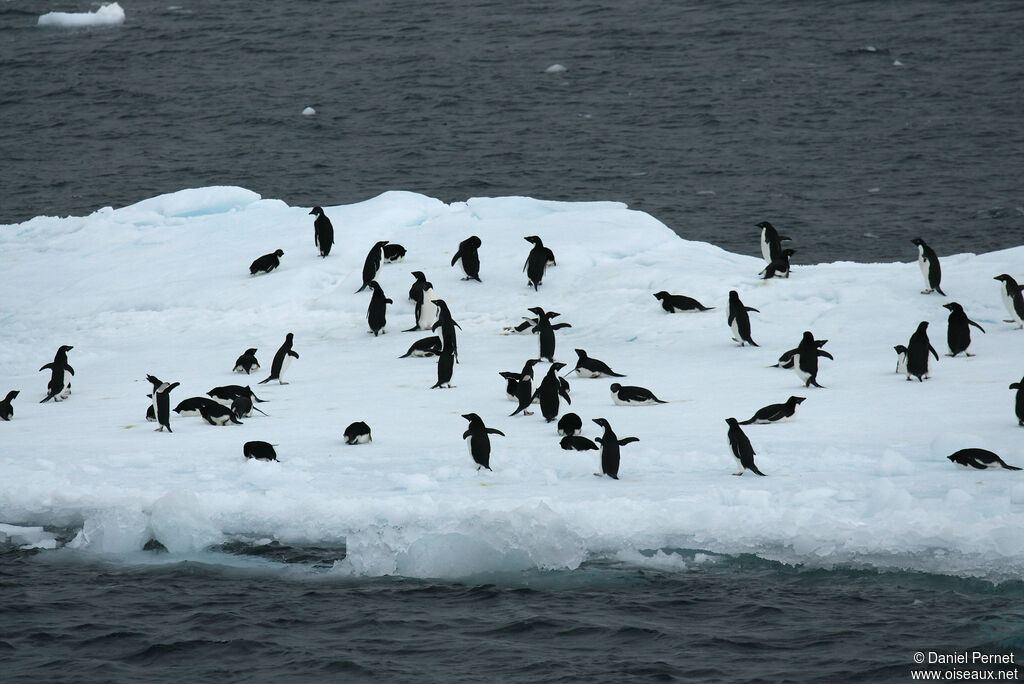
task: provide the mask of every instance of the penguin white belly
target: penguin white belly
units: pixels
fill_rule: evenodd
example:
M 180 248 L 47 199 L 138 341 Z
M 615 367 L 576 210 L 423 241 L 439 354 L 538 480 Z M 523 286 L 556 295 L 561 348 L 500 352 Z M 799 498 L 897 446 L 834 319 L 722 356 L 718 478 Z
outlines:
M 736 342 L 743 342 L 739 332 L 738 320 L 734 318 L 731 325 L 732 337 Z
M 230 408 L 232 403 L 231 399 L 224 398 L 214 396 L 216 397 L 211 397 L 212 400 L 226 407 Z
M 184 417 L 195 417 L 201 415 L 198 409 L 194 410 L 182 410 L 177 412 L 179 416 Z
M 918 263 L 927 288 L 931 288 L 929 276 L 930 266 L 924 255 L 923 248 L 919 247 L 919 252 Z
M 771 262 L 770 246 L 766 239 L 765 233 L 765 229 L 762 229 L 760 247 L 761 245 L 761 252 L 764 260 L 769 263 Z
M 63 389 L 59 395 L 59 399 L 66 399 L 70 395 L 71 391 L 71 384 L 72 376 L 70 372 L 66 369 L 63 375 Z M 154 405 L 154 411 L 155 409 L 155 403 Z
M 1007 291 L 1005 286 L 1000 287 L 1001 298 L 1003 303 L 1009 314 L 1010 318 L 1018 323 L 1022 323 L 1022 320 L 1020 316 L 1017 312 L 1014 305 L 1013 299 Z
M 355 444 L 366 444 L 370 442 L 371 435 L 369 433 L 365 434 L 361 434 L 357 436 L 354 441 Z
M 230 418 L 226 413 L 225 415 L 221 416 L 211 416 L 211 418 L 216 425 L 222 426 L 226 425 Z
M 652 405 L 656 403 L 652 400 L 622 400 L 618 394 L 613 392 L 612 395 L 613 402 L 617 405 L 624 406 L 641 406 Z
M 803 370 L 800 366 L 800 354 L 795 354 L 793 358 L 793 368 L 795 372 L 801 381 L 806 383 L 811 376 L 811 374 Z
M 280 371 L 278 375 L 279 379 L 283 379 L 284 374 L 289 367 L 292 360 L 292 358 L 290 355 L 286 354 L 282 362 Z
M 603 377 L 603 373 L 598 372 L 585 368 L 581 367 L 576 369 L 579 377 L 584 378 L 594 378 Z
M 907 375 L 907 358 L 905 353 L 903 354 L 899 354 L 896 369 L 896 374 Z
M 420 313 L 417 322 L 420 329 L 429 330 L 435 322 L 437 317 L 438 307 L 427 298 L 428 296 L 433 297 L 433 291 L 429 290 L 424 296 L 424 301 L 420 309 Z

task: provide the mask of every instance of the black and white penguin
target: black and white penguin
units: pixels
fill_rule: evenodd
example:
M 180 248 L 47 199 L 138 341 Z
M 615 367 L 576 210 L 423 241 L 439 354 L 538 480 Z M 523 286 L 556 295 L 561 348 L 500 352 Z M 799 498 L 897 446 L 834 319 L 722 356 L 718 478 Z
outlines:
M 368 284 L 373 291 L 368 307 L 367 314 L 367 320 L 370 330 L 375 337 L 382 333 L 387 333 L 384 329 L 386 325 L 386 305 L 393 303 L 391 299 L 386 296 L 383 290 L 375 280 L 371 280 Z
M 528 279 L 528 286 L 532 286 L 536 291 L 541 283 L 550 255 L 553 262 L 553 254 L 544 246 L 540 237 L 534 235 L 523 238 L 534 245 L 529 253 L 523 269 L 527 273 Z
M 518 334 L 527 333 L 532 333 L 538 322 L 536 318 L 530 318 L 524 317 L 522 322 L 514 326 L 505 326 L 503 329 L 507 334 L 512 333 Z
M 448 307 L 446 302 L 441 299 L 432 300 L 438 308 L 437 319 L 431 328 L 432 331 L 436 331 L 439 327 L 441 329 L 442 351 L 449 350 L 452 352 L 456 363 L 458 363 L 457 338 L 455 331 L 456 327 L 461 330 L 461 326 L 454 320 Z
M 567 413 L 557 422 L 557 430 L 559 435 L 566 436 L 573 436 L 580 432 L 582 428 L 582 419 L 575 413 Z
M 438 306 L 433 302 L 437 298 L 434 292 L 432 284 L 428 281 L 423 280 L 421 287 L 420 296 L 420 301 L 416 302 L 414 310 L 414 326 L 402 332 L 422 330 L 431 330 L 438 314 Z
M 317 247 L 322 258 L 328 256 L 334 243 L 334 229 L 330 220 L 326 215 L 321 207 L 315 206 L 308 214 L 316 216 L 314 223 L 314 243 Z
M 174 408 L 174 412 L 183 417 L 200 416 L 200 409 L 204 406 L 209 406 L 213 404 L 219 404 L 219 402 L 207 397 L 191 397 L 182 401 Z
M 1012 466 L 1003 461 L 999 456 L 992 452 L 984 449 L 976 448 L 966 448 L 958 451 L 947 457 L 953 463 L 966 468 L 971 468 L 984 470 L 992 468 L 1000 468 L 1008 470 L 1021 470 L 1020 467 Z
M 282 249 L 277 249 L 272 253 L 266 254 L 259 257 L 252 262 L 249 269 L 251 275 L 266 274 L 278 268 L 280 264 L 280 259 L 284 253 Z
M 0 420 L 6 421 L 10 421 L 14 414 L 12 403 L 15 398 L 19 395 L 20 391 L 12 389 L 0 403 Z
M 728 434 L 728 440 L 732 451 L 740 470 L 732 475 L 741 476 L 748 469 L 760 476 L 765 476 L 756 466 L 754 460 L 755 452 L 749 440 L 735 418 L 727 418 L 726 421 L 729 425 Z
M 364 421 L 357 421 L 350 424 L 344 431 L 344 438 L 347 445 L 364 444 L 371 442 L 372 440 L 370 427 Z
M 426 278 L 425 274 L 421 271 L 414 271 L 410 273 L 414 278 L 414 282 L 410 288 L 408 298 L 413 302 L 419 304 L 423 299 L 423 292 L 428 286 L 432 287 Z
M 468 429 L 464 432 L 463 437 L 466 442 L 473 460 L 477 465 L 477 471 L 482 467 L 491 470 L 489 464 L 491 447 L 488 435 L 493 434 L 505 436 L 500 430 L 486 427 L 480 417 L 474 413 L 461 415 L 469 422 Z
M 520 412 L 528 416 L 533 414 L 528 409 L 534 398 L 535 394 L 533 387 L 534 375 L 534 365 L 539 361 L 536 359 L 528 359 L 519 375 L 515 390 L 518 407 L 509 417 L 513 416 Z
M 213 403 L 199 407 L 200 416 L 210 424 L 217 426 L 221 426 L 225 425 L 229 422 L 236 424 L 242 424 L 236 417 L 230 408 L 224 406 L 218 403 Z
M 426 337 L 416 341 L 409 348 L 406 353 L 397 358 L 418 357 L 429 357 L 438 355 L 441 351 L 441 338 L 435 335 Z
M 971 343 L 970 325 L 976 327 L 984 334 L 984 328 L 974 321 L 968 318 L 962 306 L 956 302 L 950 302 L 942 306 L 951 312 L 948 317 L 947 332 L 947 343 L 950 351 L 949 356 L 954 357 L 962 351 L 967 356 L 975 356 L 968 351 Z
M 505 392 L 506 390 L 506 396 L 509 401 L 517 401 L 517 389 L 520 377 L 520 373 L 504 371 L 499 373 L 500 376 L 505 379 L 506 383 Z
M 792 369 L 794 365 L 794 359 L 798 351 L 798 348 L 793 348 L 783 353 L 779 358 L 777 363 L 768 367 L 775 367 L 788 369 Z M 824 340 L 815 340 L 815 344 L 820 348 L 824 346 L 829 340 L 826 339 Z
M 800 379 L 808 387 L 812 384 L 816 387 L 823 388 L 816 380 L 819 367 L 818 358 L 823 357 L 834 360 L 834 356 L 820 348 L 810 331 L 805 331 L 801 341 L 797 348 L 797 352 L 794 356 L 794 362 L 793 369 Z
M 900 375 L 907 375 L 907 347 L 903 345 L 895 345 L 894 349 L 897 354 L 897 358 L 896 373 Z
M 1024 328 L 1024 296 L 1019 285 L 1013 277 L 1007 274 L 1002 274 L 993 278 L 1001 282 L 1000 291 L 1003 303 L 1011 318 L 1005 320 L 1005 322 L 1016 323 L 1018 329 Z
M 528 310 L 537 315 L 537 323 L 533 330 L 539 337 L 539 359 L 545 359 L 553 364 L 556 344 L 555 336 L 554 332 L 555 328 L 551 323 L 552 314 L 539 307 L 533 307 Z M 561 323 L 558 327 L 572 327 L 567 323 Z
M 460 242 L 458 249 L 451 261 L 451 266 L 454 267 L 457 262 L 461 262 L 461 266 L 465 274 L 462 280 L 474 280 L 481 282 L 479 275 L 480 262 L 478 250 L 482 243 L 479 237 L 474 235 Z
M 260 369 L 260 366 L 256 357 L 257 348 L 249 348 L 241 355 L 237 359 L 233 368 L 233 372 L 244 373 L 249 374 Z
M 269 461 L 278 461 L 274 446 L 264 441 L 259 440 L 246 442 L 243 446 L 243 454 L 247 459 L 251 459 Z
M 578 435 L 567 435 L 560 440 L 560 445 L 563 450 L 585 451 L 590 450 L 599 450 L 599 448 L 591 439 Z
M 929 294 L 936 290 L 941 295 L 946 296 L 940 287 L 941 275 L 941 270 L 939 260 L 934 250 L 927 245 L 921 238 L 916 238 L 910 241 L 918 247 L 918 262 L 926 283 L 927 289 L 923 290 L 921 294 Z
M 71 377 L 75 374 L 73 369 L 67 362 L 67 352 L 74 348 L 69 345 L 62 345 L 56 353 L 53 361 L 42 366 L 39 370 L 42 371 L 48 369 L 52 372 L 47 387 L 47 396 L 39 403 L 44 403 L 52 399 L 59 402 L 67 398 L 71 392 Z
M 618 480 L 618 475 L 620 463 L 620 447 L 640 440 L 636 437 L 618 438 L 605 418 L 598 418 L 591 421 L 605 429 L 603 435 L 594 440 L 600 444 L 601 460 L 601 473 L 595 473 L 596 476 L 607 475 L 613 479 Z
M 695 299 L 684 295 L 671 294 L 666 291 L 660 291 L 652 295 L 661 302 L 662 309 L 669 313 L 686 312 L 692 312 L 697 311 L 701 312 L 713 309 L 715 307 L 707 307 L 703 305 Z
M 172 432 L 169 422 L 170 407 L 169 404 L 169 393 L 181 383 L 171 383 L 163 382 L 154 376 L 147 374 L 147 380 L 149 380 L 153 386 L 153 393 L 152 393 L 154 413 L 160 426 L 156 431 L 162 431 L 166 426 L 168 433 Z
M 906 367 L 907 381 L 911 380 L 912 375 L 920 381 L 928 377 L 929 352 L 939 361 L 939 356 L 930 343 L 927 333 L 928 321 L 922 321 L 915 332 L 911 336 L 907 346 L 907 362 Z
M 378 241 L 369 251 L 365 259 L 362 274 L 362 286 L 355 292 L 357 293 L 362 291 L 374 281 L 383 261 L 383 248 L 389 241 Z
M 299 358 L 299 355 L 293 351 L 293 333 L 287 333 L 285 341 L 275 354 L 271 368 L 270 376 L 258 384 L 263 384 L 275 379 L 279 381 L 279 384 L 289 384 L 283 380 L 283 375 L 289 366 L 292 358 Z
M 253 401 L 256 395 L 241 394 L 237 394 L 231 402 L 230 407 L 236 418 L 240 419 L 250 417 L 253 411 L 257 411 L 266 416 L 267 414 L 259 408 L 254 406 Z
M 1024 377 L 1020 382 L 1016 382 L 1009 385 L 1009 389 L 1013 390 L 1017 390 L 1015 397 L 1015 414 L 1018 419 L 1018 423 L 1020 426 L 1024 426 Z
M 256 396 L 250 386 L 229 385 L 212 388 L 207 394 L 210 398 L 225 406 L 231 406 L 235 398 L 239 396 L 244 396 L 255 402 L 262 403 L 265 401 Z
M 451 378 L 452 380 L 455 361 L 455 355 L 453 349 L 446 349 L 442 348 L 441 352 L 438 356 L 437 373 L 437 382 L 430 388 L 451 388 Z
M 602 361 L 588 357 L 586 351 L 582 349 L 575 349 L 578 359 L 576 366 L 571 372 L 575 371 L 579 377 L 588 378 L 611 377 L 625 377 L 624 375 L 616 373 L 606 364 Z
M 761 228 L 761 240 L 760 245 L 763 258 L 770 265 L 782 251 L 781 241 L 791 241 L 791 237 L 780 235 L 770 222 L 766 221 L 762 221 L 754 226 Z
M 774 277 L 788 278 L 790 273 L 790 259 L 796 250 L 787 248 L 780 251 L 778 256 L 763 269 L 760 273 L 765 281 Z
M 728 323 L 732 332 L 732 339 L 740 344 L 741 347 L 748 343 L 755 347 L 759 346 L 752 340 L 748 312 L 752 311 L 760 313 L 758 309 L 745 306 L 740 299 L 736 291 L 732 290 L 729 294 L 728 313 Z
M 755 424 L 765 424 L 788 421 L 794 419 L 799 404 L 805 401 L 805 397 L 790 396 L 786 402 L 766 406 L 760 409 L 748 420 L 739 422 L 740 425 Z
M 404 260 L 407 253 L 405 247 L 399 244 L 390 242 L 383 246 L 382 257 L 382 263 L 396 263 Z
M 559 396 L 563 397 L 567 403 L 572 404 L 568 391 L 563 387 L 557 374 L 566 364 L 557 362 L 550 365 L 548 370 L 535 393 L 540 405 L 541 412 L 547 422 L 553 422 L 558 416 L 560 405 Z
M 616 405 L 633 406 L 644 406 L 667 403 L 669 402 L 658 399 L 653 392 L 645 388 L 636 386 L 623 386 L 617 383 L 612 383 L 609 387 L 613 401 Z

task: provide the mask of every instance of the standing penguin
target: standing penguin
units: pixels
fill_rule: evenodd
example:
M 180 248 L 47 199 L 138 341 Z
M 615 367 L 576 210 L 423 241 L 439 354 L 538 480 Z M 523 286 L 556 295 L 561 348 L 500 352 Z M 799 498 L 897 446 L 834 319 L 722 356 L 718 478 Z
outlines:
M 437 382 L 430 388 L 452 388 L 450 383 L 453 376 L 454 362 L 454 352 L 450 349 L 444 349 L 438 354 L 437 377 Z
M 950 352 L 949 356 L 954 357 L 962 351 L 968 356 L 974 356 L 968 350 L 971 343 L 970 326 L 974 326 L 985 333 L 984 328 L 974 321 L 968 318 L 961 305 L 955 302 L 950 302 L 942 306 L 951 312 L 948 317 L 947 332 L 947 341 Z
M 929 294 L 935 291 L 944 296 L 946 296 L 940 287 L 941 275 L 941 270 L 938 257 L 932 248 L 931 248 L 920 238 L 916 238 L 910 241 L 918 247 L 918 262 L 924 278 L 926 282 L 927 289 L 923 290 L 921 294 Z
M 603 435 L 594 440 L 600 444 L 601 458 L 601 473 L 593 473 L 597 476 L 606 475 L 618 481 L 618 474 L 620 463 L 620 447 L 640 440 L 636 437 L 618 438 L 605 418 L 598 418 L 591 421 L 605 429 Z
M 550 251 L 544 246 L 540 236 L 528 236 L 523 239 L 535 245 L 529 253 L 523 269 L 528 275 L 528 285 L 534 287 L 536 292 L 542 280 L 550 255 L 553 262 L 553 256 Z
M 286 340 L 278 350 L 275 355 L 272 363 L 270 376 L 259 383 L 263 384 L 275 379 L 279 381 L 279 384 L 289 384 L 283 380 L 283 375 L 289 366 L 292 358 L 299 358 L 299 355 L 292 350 L 293 342 L 293 333 L 289 332 L 286 336 Z
M 542 414 L 547 422 L 552 422 L 557 418 L 560 406 L 559 396 L 563 397 L 567 403 L 572 404 L 567 390 L 562 386 L 557 373 L 565 364 L 556 362 L 550 366 L 535 394 L 539 401 Z
M 929 353 L 933 354 L 937 361 L 940 357 L 930 343 L 927 333 L 928 321 L 922 321 L 911 337 L 907 346 L 907 360 L 906 369 L 908 382 L 913 375 L 920 381 L 928 377 Z
M 170 391 L 177 387 L 181 383 L 166 383 L 151 375 L 146 376 L 153 386 L 153 406 L 156 419 L 160 426 L 156 431 L 162 431 L 166 426 L 168 433 L 172 432 L 169 422 L 170 407 L 169 404 L 169 395 Z
M 533 414 L 528 409 L 533 400 L 535 394 L 533 389 L 534 373 L 534 365 L 539 361 L 536 359 L 528 359 L 518 377 L 518 381 L 515 388 L 516 398 L 518 401 L 518 407 L 509 417 L 513 416 L 520 412 L 527 416 Z
M 728 313 L 728 323 L 732 331 L 732 340 L 739 342 L 741 347 L 747 342 L 753 346 L 759 346 L 752 340 L 748 312 L 751 311 L 760 313 L 758 309 L 745 306 L 741 301 L 736 291 L 732 290 L 729 294 Z
M 10 421 L 14 414 L 12 404 L 13 400 L 17 397 L 20 392 L 17 390 L 11 390 L 0 403 L 0 420 L 6 421 Z
M 39 403 L 43 403 L 55 397 L 55 401 L 62 401 L 70 395 L 71 389 L 71 377 L 75 374 L 73 369 L 67 362 L 67 352 L 74 348 L 69 345 L 62 345 L 56 353 L 53 361 L 42 366 L 39 370 L 51 369 L 51 376 L 47 386 L 47 396 Z
M 253 261 L 250 266 L 250 275 L 265 274 L 275 270 L 280 264 L 280 259 L 284 253 L 282 249 L 277 249 L 272 253 L 266 254 Z
M 375 280 L 370 280 L 369 285 L 373 291 L 367 312 L 367 320 L 371 332 L 376 336 L 381 333 L 387 333 L 384 329 L 386 325 L 386 305 L 394 302 L 386 296 L 383 290 Z
M 589 378 L 612 377 L 625 377 L 624 375 L 616 373 L 606 364 L 600 360 L 588 357 L 586 351 L 582 349 L 575 349 L 578 359 L 576 366 L 573 370 L 577 373 L 578 377 Z
M 783 353 L 779 358 L 777 363 L 768 367 L 776 367 L 789 369 L 794 367 L 794 359 L 799 348 L 793 348 Z M 821 340 L 815 340 L 816 347 L 822 348 L 829 340 L 826 339 Z
M 318 247 L 320 256 L 324 258 L 328 256 L 334 243 L 334 229 L 330 220 L 326 215 L 321 207 L 315 206 L 308 214 L 316 216 L 314 223 L 314 244 Z
M 554 355 L 556 343 L 555 338 L 554 329 L 550 321 L 552 314 L 539 307 L 533 307 L 528 310 L 537 315 L 538 321 L 533 331 L 539 335 L 539 359 L 545 359 L 550 362 L 554 362 Z
M 765 475 L 755 466 L 754 459 L 755 452 L 749 440 L 735 418 L 729 418 L 725 420 L 729 424 L 728 435 L 728 439 L 731 449 L 741 471 L 732 474 L 740 477 L 748 468 L 761 477 Z
M 1016 382 L 1009 385 L 1009 389 L 1013 389 L 1017 390 L 1015 397 L 1015 412 L 1019 425 L 1024 426 L 1024 377 L 1020 382 Z
M 439 326 L 441 329 L 442 351 L 449 350 L 452 352 L 455 362 L 458 363 L 457 339 L 456 337 L 455 328 L 459 328 L 461 331 L 461 326 L 453 319 L 450 311 L 445 301 L 441 299 L 436 299 L 432 301 L 438 308 L 437 319 L 431 328 L 432 331 L 436 331 Z
M 780 235 L 770 222 L 763 221 L 755 225 L 761 229 L 761 252 L 764 259 L 770 265 L 782 252 L 781 241 L 791 241 L 789 237 Z
M 408 299 L 417 304 L 423 301 L 423 292 L 428 286 L 433 287 L 428 282 L 425 275 L 422 271 L 414 271 L 410 274 L 414 277 L 414 284 L 410 287 Z
M 834 360 L 833 356 L 819 347 L 810 331 L 805 331 L 801 341 L 797 348 L 797 352 L 794 356 L 794 371 L 808 388 L 812 383 L 815 387 L 822 387 L 816 380 L 818 369 L 818 357 L 824 357 Z
M 463 437 L 466 442 L 473 460 L 477 465 L 477 471 L 482 467 L 491 470 L 489 463 L 491 448 L 489 434 L 505 436 L 500 430 L 486 427 L 480 417 L 474 413 L 461 415 L 469 422 L 468 429 L 464 432 Z
M 461 261 L 461 265 L 465 275 L 461 280 L 474 280 L 481 282 L 479 275 L 480 262 L 478 252 L 478 250 L 482 243 L 479 237 L 474 235 L 460 242 L 458 249 L 451 261 L 451 266 L 454 267 L 457 261 Z
M 1024 296 L 1019 285 L 1013 277 L 1007 274 L 1002 274 L 994 278 L 1002 283 L 1000 288 L 1001 298 L 1011 318 L 1004 321 L 1007 322 L 1013 322 L 1017 323 L 1017 329 L 1024 328 Z
M 360 292 L 366 288 L 375 278 L 379 270 L 383 260 L 383 248 L 389 241 L 378 241 L 369 251 L 365 259 L 362 274 L 362 285 L 356 292 Z
M 429 281 L 424 280 L 421 285 L 420 300 L 415 304 L 414 315 L 415 320 L 412 328 L 404 330 L 404 332 L 420 330 L 430 330 L 437 317 L 438 311 L 438 306 L 433 302 L 436 298 L 432 285 Z
M 233 370 L 235 372 L 243 372 L 248 375 L 260 368 L 259 364 L 255 356 L 257 348 L 248 348 L 243 354 L 239 356 L 235 363 Z
M 897 354 L 897 358 L 896 373 L 900 375 L 907 375 L 907 347 L 903 345 L 895 345 L 894 349 Z

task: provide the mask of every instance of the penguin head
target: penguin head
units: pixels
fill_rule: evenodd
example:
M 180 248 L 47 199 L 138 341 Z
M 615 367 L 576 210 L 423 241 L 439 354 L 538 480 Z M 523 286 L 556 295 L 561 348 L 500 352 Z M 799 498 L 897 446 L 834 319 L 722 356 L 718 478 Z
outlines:
M 616 393 L 621 389 L 621 385 L 618 383 L 612 383 L 609 387 L 610 391 L 612 392 L 616 392 Z
M 245 351 L 245 354 L 249 355 L 253 355 L 257 352 L 257 348 L 250 348 Z
M 664 300 L 670 296 L 667 291 L 660 291 L 652 295 L 660 301 Z
M 278 250 L 275 250 L 274 255 L 280 258 L 284 255 L 284 251 L 280 249 L 276 249 Z
M 596 424 L 607 429 L 610 429 L 610 424 L 606 419 L 602 418 L 596 418 L 591 420 Z
M 904 354 L 908 351 L 905 345 L 895 345 L 894 348 L 897 354 Z
M 532 307 L 527 310 L 535 314 L 539 317 L 544 316 L 545 312 L 541 307 Z
M 379 241 L 374 245 L 374 249 L 384 249 L 382 248 L 390 242 L 387 240 L 381 240 L 383 241 Z
M 804 331 L 802 339 L 804 342 L 814 343 L 813 334 L 809 331 Z
M 312 209 L 309 213 L 309 215 L 315 215 L 319 216 L 324 214 L 324 212 L 322 208 L 318 206 L 316 206 L 312 208 Z
M 478 248 L 483 244 L 480 238 L 474 235 L 469 238 L 465 241 L 467 245 L 474 246 L 472 247 Z
M 462 414 L 462 417 L 471 423 L 482 422 L 482 420 L 477 414 L 473 413 L 466 414 Z
M 917 246 L 921 247 L 925 245 L 924 241 L 920 238 L 915 238 L 911 240 L 911 243 Z
M 794 396 L 790 396 L 788 401 L 794 404 L 800 405 L 806 398 L 804 397 Z
M 561 362 L 554 362 L 550 367 L 548 372 L 551 374 L 555 374 L 562 368 L 567 364 Z
M 73 346 L 69 345 L 63 345 L 58 349 L 58 353 L 62 352 L 66 354 L 66 353 L 74 348 Z
M 926 332 L 927 329 L 929 324 L 928 321 L 923 321 L 919 323 L 917 330 L 919 332 Z
M 287 342 L 291 342 L 293 339 L 293 333 L 290 332 L 286 334 L 286 340 Z
M 152 384 L 154 388 L 156 388 L 163 384 L 161 380 L 154 376 L 147 373 L 146 378 Z
M 763 229 L 770 229 L 774 230 L 773 226 L 770 222 L 766 221 L 761 221 L 754 226 Z
M 414 271 L 410 273 L 412 274 L 417 282 L 421 282 L 426 280 L 424 272 L 418 271 Z
M 15 399 L 21 392 L 17 390 L 11 390 L 7 395 L 4 400 L 9 403 Z
M 951 302 L 941 305 L 945 308 L 951 312 L 962 312 L 963 310 L 962 306 L 956 302 Z
M 731 427 L 738 427 L 738 422 L 736 418 L 732 417 L 725 419 L 725 422 Z
M 524 237 L 524 241 L 525 240 L 537 246 L 542 246 L 542 241 L 539 236 L 533 235 L 535 236 L 530 236 Z
M 1003 273 L 993 278 L 994 280 L 1001 281 L 1006 283 L 1014 279 L 1008 274 Z
M 730 302 L 732 302 L 739 301 L 738 292 L 732 289 L 729 293 L 729 298 Z
M 575 352 L 578 356 L 580 360 L 586 359 L 587 357 L 587 353 L 582 349 L 578 349 L 578 348 L 574 350 Z
M 368 286 L 376 292 L 380 292 L 381 291 L 381 287 L 380 286 L 375 280 L 371 280 L 368 284 Z

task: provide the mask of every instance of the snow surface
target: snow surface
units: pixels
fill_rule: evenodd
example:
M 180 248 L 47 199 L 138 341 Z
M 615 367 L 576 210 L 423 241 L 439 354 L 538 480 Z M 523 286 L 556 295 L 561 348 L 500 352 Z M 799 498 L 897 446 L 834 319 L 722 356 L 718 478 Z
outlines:
M 103 5 L 94 11 L 81 13 L 52 12 L 42 15 L 38 18 L 38 26 L 69 28 L 91 27 L 123 24 L 125 20 L 125 12 L 117 2 Z
M 19 388 L 13 421 L 0 424 L 0 522 L 0 533 L 26 544 L 49 544 L 54 536 L 24 528 L 51 526 L 80 529 L 66 553 L 134 554 L 155 537 L 177 558 L 237 538 L 348 547 L 335 574 L 455 577 L 491 570 L 572 569 L 588 558 L 639 559 L 665 567 L 686 567 L 670 549 L 756 555 L 815 566 L 850 564 L 1003 578 L 1024 576 L 1024 472 L 961 470 L 944 458 L 961 447 L 988 447 L 1013 464 L 1024 465 L 1010 384 L 1024 375 L 1024 333 L 1007 324 L 995 276 L 1006 271 L 1023 281 L 1024 246 L 990 254 L 942 256 L 943 289 L 989 332 L 973 331 L 975 357 L 932 360 L 932 379 L 912 383 L 895 374 L 894 344 L 905 344 L 920 320 L 929 320 L 933 345 L 943 353 L 947 298 L 927 294 L 916 263 L 795 265 L 790 280 L 758 280 L 763 260 L 680 238 L 656 219 L 613 202 L 565 203 L 510 196 L 450 203 L 406 192 L 390 192 L 354 205 L 326 207 L 338 241 L 328 259 L 318 258 L 309 211 L 232 186 L 189 189 L 83 217 L 40 217 L 0 228 L 0 261 L 5 293 L 0 305 L 0 395 Z M 621 481 L 600 477 L 597 454 L 561 451 L 555 427 L 536 414 L 514 417 L 499 370 L 518 371 L 537 351 L 537 336 L 503 333 L 536 306 L 561 312 L 556 358 L 573 366 L 577 346 L 671 403 L 649 407 L 615 406 L 606 379 L 571 379 L 572 410 L 583 416 L 586 437 L 601 435 L 591 418 L 606 417 L 619 436 L 641 439 L 622 448 Z M 143 420 L 150 389 L 146 373 L 182 385 L 171 394 L 172 405 L 224 384 L 250 384 L 267 403 L 241 426 L 218 427 L 172 414 L 172 435 Z M 403 333 L 415 316 L 407 294 L 414 270 L 423 270 L 462 328 L 452 389 L 428 389 L 437 379 L 434 359 L 396 358 L 427 332 Z M 793 394 L 808 397 L 792 423 L 744 426 L 765 477 L 734 477 L 725 417 L 742 419 Z M 377 278 L 390 298 L 386 336 L 367 333 L 368 292 L 356 294 L 366 251 L 381 238 L 407 247 L 405 262 L 384 265 Z M 826 389 L 805 389 L 792 371 L 768 367 L 807 330 L 829 340 L 818 378 Z M 75 346 L 68 358 L 76 373 L 68 401 L 42 404 L 48 374 L 37 372 L 63 343 Z M 492 437 L 492 472 L 475 470 L 462 439 L 468 411 L 508 435 Z M 761 346 L 739 348 L 730 338 L 725 305 L 732 288 L 751 307 L 752 336 Z M 535 293 L 522 273 L 531 235 L 540 235 L 558 258 Z M 461 239 L 479 235 L 482 283 L 465 280 L 449 262 Z M 258 385 L 288 331 L 299 354 L 282 384 Z M 666 315 L 651 294 L 664 289 L 718 308 L 704 313 Z M 281 462 L 246 461 L 241 446 L 251 439 L 274 443 Z M 369 446 L 345 446 L 341 432 L 354 420 L 367 421 L 374 434 Z M 282 266 L 266 276 L 248 276 L 253 258 L 281 248 Z M 250 377 L 231 372 L 235 358 L 253 346 L 263 369 Z M 751 251 L 758 249 L 754 225 L 734 227 L 750 233 Z

